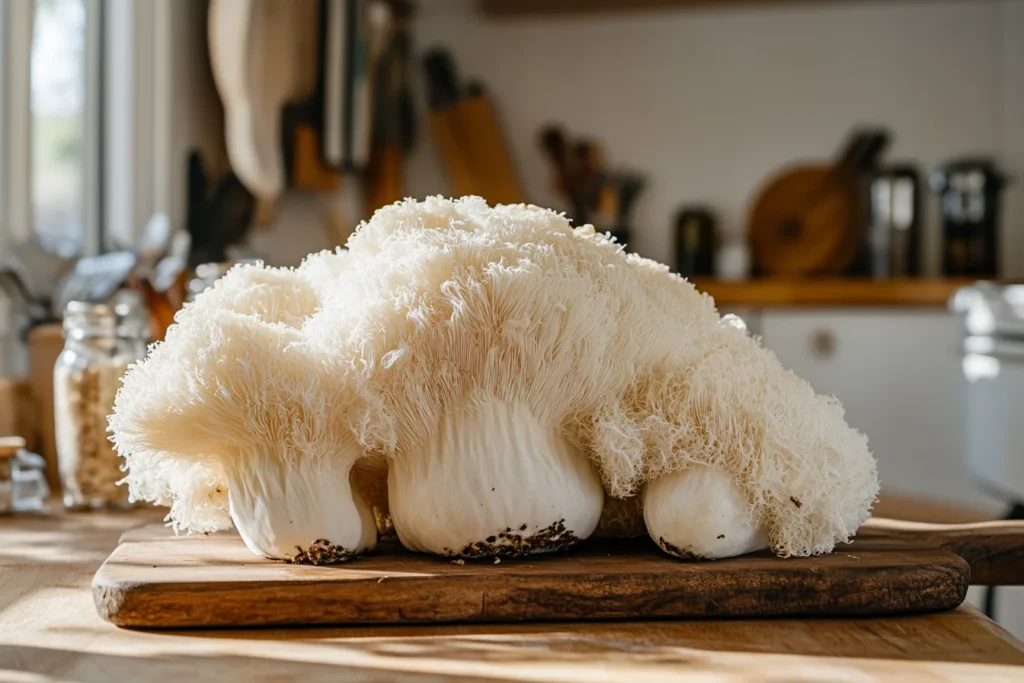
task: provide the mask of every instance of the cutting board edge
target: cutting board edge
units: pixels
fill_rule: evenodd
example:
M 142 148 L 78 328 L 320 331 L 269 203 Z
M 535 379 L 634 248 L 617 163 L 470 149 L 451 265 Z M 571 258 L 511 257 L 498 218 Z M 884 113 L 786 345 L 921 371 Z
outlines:
M 210 583 L 129 581 L 107 577 L 105 561 L 92 580 L 92 592 L 97 611 L 104 620 L 121 627 L 144 629 L 334 625 L 341 626 L 539 621 L 739 618 L 809 616 L 844 616 L 927 613 L 953 609 L 965 601 L 970 580 L 970 567 L 961 557 L 945 551 L 928 550 L 935 568 L 948 574 L 922 594 L 900 567 L 892 567 L 887 582 L 878 589 L 885 596 L 873 601 L 856 593 L 851 602 L 826 606 L 787 602 L 782 609 L 738 608 L 727 603 L 725 612 L 708 611 L 715 601 L 690 603 L 677 596 L 667 609 L 630 612 L 614 606 L 614 600 L 629 602 L 630 594 L 614 596 L 612 608 L 553 613 L 520 596 L 501 602 L 502 591 L 509 591 L 506 577 L 492 577 L 491 585 L 484 579 L 478 593 L 462 590 L 450 600 L 430 599 L 433 594 L 453 589 L 451 585 L 432 587 L 427 579 L 392 579 L 411 591 L 409 604 L 432 604 L 433 612 L 403 614 L 399 606 L 398 617 L 354 616 L 351 608 L 342 614 L 333 609 L 305 612 L 295 610 L 295 603 L 313 602 L 323 588 L 342 583 L 330 580 L 272 581 L 259 585 L 244 581 Z M 234 617 L 258 599 L 264 609 L 259 616 Z M 217 593 L 216 610 L 204 601 L 195 604 L 196 593 Z M 915 589 L 917 604 L 898 599 Z M 687 591 L 685 584 L 664 586 L 664 591 Z M 500 598 L 487 609 L 487 595 L 493 593 Z M 266 607 L 285 609 L 279 614 L 267 616 Z M 764 586 L 761 591 L 786 590 L 785 587 Z M 358 581 L 344 588 L 349 590 L 368 583 Z M 479 580 L 479 575 L 463 577 L 463 581 Z M 574 592 L 563 591 L 567 600 Z M 267 591 L 276 596 L 269 601 Z M 578 607 L 580 595 L 574 595 Z M 376 601 L 368 609 L 380 606 Z M 782 572 L 776 578 L 782 582 Z

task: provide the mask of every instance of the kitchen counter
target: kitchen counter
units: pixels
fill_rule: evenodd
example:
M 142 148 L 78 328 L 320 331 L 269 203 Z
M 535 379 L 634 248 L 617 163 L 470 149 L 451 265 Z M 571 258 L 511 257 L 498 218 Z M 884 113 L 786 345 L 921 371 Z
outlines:
M 92 575 L 126 529 L 159 519 L 157 511 L 143 510 L 125 514 L 78 514 L 50 513 L 0 519 L 0 680 L 149 681 L 216 681 L 293 679 L 303 681 L 473 681 L 558 680 L 562 681 L 777 680 L 861 680 L 865 677 L 915 675 L 920 679 L 975 681 L 987 676 L 1009 680 L 1024 680 L 1024 645 L 970 606 L 938 615 L 886 619 L 750 620 L 527 624 L 458 626 L 142 632 L 117 629 L 96 615 L 90 591 Z

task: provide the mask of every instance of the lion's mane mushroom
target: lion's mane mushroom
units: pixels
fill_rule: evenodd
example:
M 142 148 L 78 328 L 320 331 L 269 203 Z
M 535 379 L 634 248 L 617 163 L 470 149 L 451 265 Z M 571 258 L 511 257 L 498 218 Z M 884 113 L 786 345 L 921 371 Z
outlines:
M 306 324 L 308 336 L 345 355 L 345 362 L 361 369 L 370 391 L 379 396 L 396 432 L 389 446 L 389 506 L 400 540 L 411 549 L 463 557 L 553 550 L 590 535 L 601 517 L 604 489 L 613 497 L 629 497 L 646 486 L 641 505 L 649 534 L 668 552 L 689 557 L 720 558 L 770 545 L 779 555 L 823 553 L 852 534 L 866 517 L 877 490 L 876 468 L 863 437 L 845 424 L 838 402 L 820 397 L 741 330 L 722 322 L 711 299 L 659 264 L 628 254 L 588 225 L 574 230 L 561 214 L 526 205 L 488 207 L 479 197 L 451 201 L 437 197 L 418 202 L 410 200 L 382 209 L 350 239 L 348 251 L 310 256 L 301 268 L 319 283 L 324 311 Z
M 248 266 L 231 270 L 217 285 L 180 314 L 164 342 L 153 346 L 148 357 L 127 372 L 110 421 L 116 447 L 128 463 L 127 483 L 134 498 L 171 505 L 170 522 L 178 529 L 207 532 L 234 525 L 251 551 L 269 558 L 318 563 L 337 562 L 376 546 L 377 534 L 372 513 L 363 498 L 349 483 L 353 467 L 366 451 L 360 443 L 361 430 L 376 418 L 355 386 L 356 375 L 308 343 L 300 325 L 319 308 L 315 293 L 295 272 Z
M 336 559 L 372 547 L 377 539 L 367 496 L 375 495 L 374 511 L 389 509 L 399 538 L 410 549 L 451 556 L 519 555 L 562 549 L 595 532 L 608 496 L 607 530 L 628 535 L 643 527 L 666 552 L 683 557 L 720 558 L 770 546 L 779 556 L 823 553 L 849 538 L 866 518 L 878 489 L 876 465 L 863 436 L 846 425 L 839 402 L 820 396 L 737 326 L 719 316 L 711 299 L 665 267 L 630 254 L 589 226 L 573 229 L 562 215 L 528 205 L 488 207 L 479 197 L 451 201 L 437 197 L 387 206 L 355 232 L 348 249 L 312 255 L 297 269 L 236 268 L 183 312 L 150 357 L 129 371 L 111 420 L 116 446 L 129 462 L 128 482 L 136 498 L 172 504 L 170 519 L 179 528 L 207 532 L 234 523 L 254 552 L 282 559 Z M 387 502 L 379 477 L 387 466 Z

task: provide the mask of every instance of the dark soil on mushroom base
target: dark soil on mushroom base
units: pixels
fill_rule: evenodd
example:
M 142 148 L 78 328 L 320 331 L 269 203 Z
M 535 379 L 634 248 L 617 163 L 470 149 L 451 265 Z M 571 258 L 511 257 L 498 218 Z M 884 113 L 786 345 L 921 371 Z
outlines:
M 349 560 L 356 554 L 339 545 L 335 545 L 324 539 L 318 539 L 306 549 L 296 545 L 297 554 L 285 561 L 292 564 L 326 565 L 339 563 Z
M 662 550 L 669 554 L 683 559 L 696 560 L 706 559 L 688 550 L 683 549 L 667 541 L 663 537 L 659 537 L 658 543 Z
M 522 535 L 528 525 L 524 523 L 516 531 L 509 527 L 481 541 L 471 543 L 458 550 L 444 548 L 445 555 L 450 558 L 521 557 L 537 553 L 554 552 L 568 549 L 580 541 L 573 531 L 566 528 L 564 518 L 530 535 Z

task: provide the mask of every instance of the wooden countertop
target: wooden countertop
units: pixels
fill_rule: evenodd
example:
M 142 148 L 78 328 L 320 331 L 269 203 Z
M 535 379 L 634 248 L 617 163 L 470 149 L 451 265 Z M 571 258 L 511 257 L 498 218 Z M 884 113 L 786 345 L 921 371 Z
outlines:
M 827 278 L 799 280 L 770 279 L 739 281 L 726 281 L 707 278 L 696 278 L 692 281 L 698 289 L 711 295 L 719 308 L 738 307 L 764 308 L 811 307 L 921 307 L 944 308 L 955 292 L 962 287 L 970 285 L 973 281 L 964 279 L 906 279 L 880 280 Z
M 154 510 L 120 514 L 44 514 L 0 519 L 0 680 L 151 681 L 216 681 L 293 679 L 303 681 L 498 681 L 535 680 L 586 681 L 762 680 L 858 680 L 908 676 L 917 680 L 975 681 L 987 676 L 1024 680 L 1024 645 L 970 606 L 938 615 L 892 619 L 651 622 L 647 623 L 527 624 L 472 626 L 144 632 L 122 630 L 102 621 L 96 614 L 89 588 L 92 576 L 124 530 L 159 518 Z

